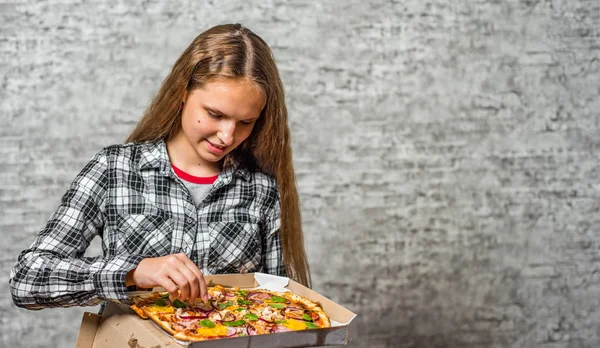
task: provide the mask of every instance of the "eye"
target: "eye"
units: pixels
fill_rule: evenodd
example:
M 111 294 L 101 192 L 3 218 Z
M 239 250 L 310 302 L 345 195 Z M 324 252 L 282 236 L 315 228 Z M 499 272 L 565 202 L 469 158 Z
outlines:
M 207 112 L 207 113 L 211 118 L 220 119 L 223 117 L 221 115 L 213 114 L 212 112 L 208 111 Z
M 253 120 L 249 120 L 251 121 L 240 121 L 240 123 L 242 123 L 244 125 L 249 125 L 253 123 Z

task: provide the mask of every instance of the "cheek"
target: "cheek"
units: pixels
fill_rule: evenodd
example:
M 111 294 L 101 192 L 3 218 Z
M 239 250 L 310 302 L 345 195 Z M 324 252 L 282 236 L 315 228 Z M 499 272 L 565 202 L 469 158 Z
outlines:
M 236 135 L 236 139 L 237 137 L 239 141 L 238 143 L 240 143 L 247 139 L 251 133 L 253 128 L 251 127 L 246 127 L 248 128 L 239 129 L 239 133 Z

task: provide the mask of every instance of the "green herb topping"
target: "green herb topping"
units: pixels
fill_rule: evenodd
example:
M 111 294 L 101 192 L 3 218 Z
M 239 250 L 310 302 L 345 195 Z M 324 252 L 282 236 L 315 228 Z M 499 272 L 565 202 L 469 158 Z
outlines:
M 314 329 L 319 327 L 315 324 L 311 322 L 307 322 L 305 323 L 307 328 L 310 329 Z
M 215 324 L 211 321 L 208 319 L 206 319 L 201 321 L 200 320 L 199 324 L 204 327 L 211 328 L 215 327 Z
M 183 302 L 178 299 L 177 299 L 173 301 L 173 305 L 178 308 L 188 307 L 187 306 L 187 304 Z
M 227 301 L 229 302 L 219 304 L 219 308 L 222 309 L 226 308 L 226 307 L 234 305 L 232 301 Z
M 252 304 L 252 302 L 239 298 L 238 299 L 237 301 L 238 305 L 248 305 Z
M 246 319 L 251 320 L 249 321 L 254 321 L 258 320 L 258 316 L 252 313 L 248 313 L 243 317 Z
M 241 326 L 246 323 L 245 320 L 238 320 L 236 321 L 232 321 L 226 322 L 228 321 L 223 321 L 222 324 L 226 326 L 235 327 Z

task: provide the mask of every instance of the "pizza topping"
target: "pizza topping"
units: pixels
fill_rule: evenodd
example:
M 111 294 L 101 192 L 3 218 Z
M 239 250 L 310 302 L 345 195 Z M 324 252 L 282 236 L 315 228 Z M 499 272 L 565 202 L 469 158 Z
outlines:
M 247 313 L 244 317 L 246 319 L 251 320 L 249 321 L 254 321 L 258 320 L 258 316 L 255 314 L 251 313 Z
M 233 327 L 227 327 L 226 334 L 227 337 L 232 337 L 238 334 L 238 329 Z
M 173 301 L 173 305 L 178 308 L 181 308 L 189 306 L 187 304 L 183 302 L 178 299 L 176 299 Z
M 147 307 L 147 310 L 154 313 L 174 313 L 175 309 L 171 306 L 165 306 L 151 305 Z
M 271 299 L 272 295 L 262 292 L 251 292 L 247 294 L 246 299 L 254 301 L 259 302 L 255 300 L 267 300 Z
M 222 325 L 217 325 L 213 323 L 211 324 L 214 326 L 199 327 L 201 328 L 196 329 L 196 333 L 206 338 L 210 337 L 227 336 L 230 334 L 230 333 L 227 327 Z
M 216 312 L 212 312 L 209 316 L 209 320 L 210 319 L 214 321 L 221 321 L 222 319 L 222 317 L 220 313 L 215 311 Z
M 193 315 L 189 316 L 178 316 L 178 318 L 185 320 L 203 319 L 205 319 L 208 317 L 205 315 Z
M 314 325 L 314 324 L 294 319 L 288 319 L 283 322 L 282 325 L 291 330 L 303 330 L 307 328 L 308 324 Z
M 312 321 L 315 321 L 320 319 L 320 315 L 314 312 L 309 310 L 305 310 L 305 314 L 306 314 L 311 317 Z
M 232 327 L 236 327 L 244 325 L 246 322 L 245 320 L 241 319 L 242 320 L 230 321 L 223 321 L 222 324 L 228 326 Z
M 193 302 L 184 302 L 180 300 L 169 300 L 169 294 L 156 292 L 141 296 L 131 297 L 134 303 L 131 307 L 142 317 L 150 318 L 158 323 L 177 338 L 193 341 L 239 336 L 244 336 L 310 329 L 324 327 L 329 327 L 330 323 L 326 315 L 322 314 L 322 310 L 319 305 L 297 295 L 286 292 L 275 292 L 261 289 L 255 290 L 243 290 L 216 285 L 208 288 L 210 301 L 203 302 L 199 299 Z
M 258 334 L 257 330 L 253 327 L 249 325 L 246 328 L 246 332 L 248 336 L 258 335 L 256 334 Z
M 221 312 L 220 313 L 223 322 L 224 321 L 232 321 L 236 319 L 236 316 L 232 312 L 225 310 Z
M 272 324 L 272 322 L 265 319 L 261 317 L 257 318 L 261 321 L 265 323 Z
M 276 333 L 279 332 L 285 332 L 292 331 L 292 330 L 282 324 L 280 324 L 273 327 L 272 332 Z
M 306 328 L 311 329 L 319 328 L 316 324 L 309 322 L 304 323 L 306 324 Z
M 285 307 L 281 312 L 281 314 L 285 317 L 289 317 L 297 319 L 302 319 L 303 313 L 304 315 L 304 310 L 300 309 L 296 307 Z
M 202 327 L 213 328 L 215 327 L 215 324 L 211 321 L 207 319 L 200 321 L 199 323 Z
M 264 307 L 260 313 L 260 317 L 265 319 L 269 321 L 272 320 L 273 312 L 270 307 L 266 306 L 267 307 Z
M 287 303 L 287 300 L 284 298 L 277 296 L 272 296 L 270 299 L 271 302 L 282 303 Z
M 250 305 L 253 303 L 250 301 L 248 301 L 241 298 L 238 298 L 237 301 L 238 305 Z
M 220 309 L 224 309 L 225 308 L 233 305 L 233 302 L 231 301 L 227 301 L 227 302 L 219 304 L 218 306 Z

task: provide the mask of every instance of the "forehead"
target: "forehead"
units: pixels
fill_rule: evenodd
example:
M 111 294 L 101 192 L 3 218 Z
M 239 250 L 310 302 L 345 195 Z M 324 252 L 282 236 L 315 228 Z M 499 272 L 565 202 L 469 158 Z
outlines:
M 238 119 L 245 119 L 258 117 L 265 105 L 266 99 L 264 92 L 252 82 L 246 79 L 216 79 L 210 81 L 200 88 L 196 89 L 189 94 L 188 101 L 200 104 L 200 106 L 218 110 L 230 117 Z

